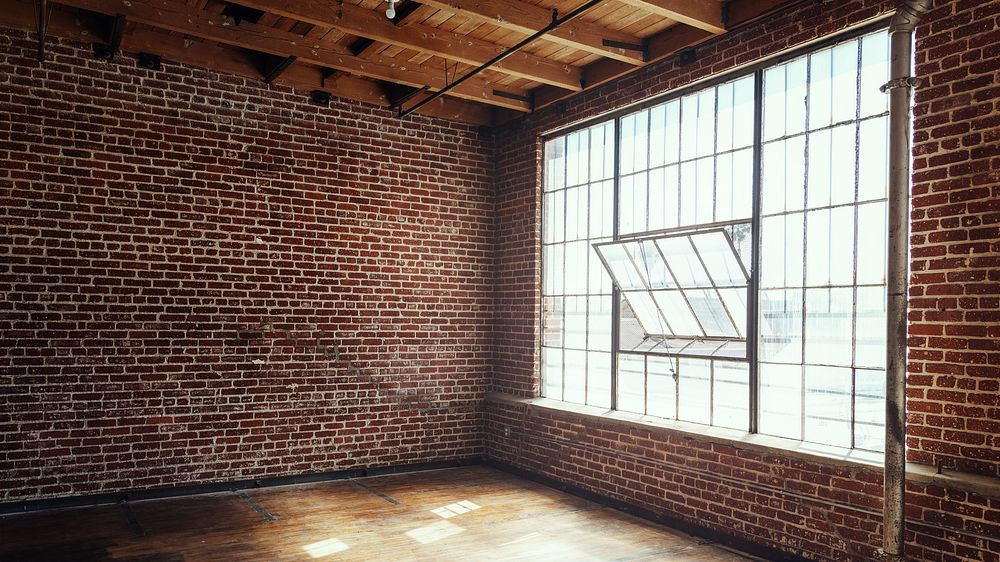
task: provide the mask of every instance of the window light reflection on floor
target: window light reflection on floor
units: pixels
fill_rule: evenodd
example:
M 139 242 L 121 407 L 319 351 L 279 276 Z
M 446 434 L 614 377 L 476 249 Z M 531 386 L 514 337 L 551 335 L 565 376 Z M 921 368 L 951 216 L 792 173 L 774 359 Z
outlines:
M 341 552 L 348 549 L 348 545 L 335 538 L 325 540 L 306 545 L 302 548 L 313 558 L 318 558 Z
M 447 521 L 441 521 L 427 526 L 414 529 L 405 533 L 406 535 L 422 544 L 428 544 L 464 531 L 464 528 L 451 523 Z
M 450 504 L 446 506 L 431 510 L 431 512 L 445 519 L 446 519 L 475 510 L 482 508 L 473 502 L 466 500 L 462 500 L 462 501 Z

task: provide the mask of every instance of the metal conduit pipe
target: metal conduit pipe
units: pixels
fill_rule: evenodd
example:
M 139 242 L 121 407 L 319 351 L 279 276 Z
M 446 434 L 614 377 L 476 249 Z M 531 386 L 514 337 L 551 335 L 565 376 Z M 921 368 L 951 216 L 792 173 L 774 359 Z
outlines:
M 886 561 L 901 562 L 905 560 L 905 407 L 907 356 L 907 298 L 909 267 L 909 242 L 911 155 L 911 105 L 912 93 L 917 81 L 913 76 L 913 51 L 914 31 L 920 19 L 932 7 L 932 0 L 907 0 L 896 10 L 889 27 L 890 55 L 890 80 L 881 89 L 890 95 L 889 128 L 888 241 L 887 272 L 887 347 L 883 535 L 883 548 Z

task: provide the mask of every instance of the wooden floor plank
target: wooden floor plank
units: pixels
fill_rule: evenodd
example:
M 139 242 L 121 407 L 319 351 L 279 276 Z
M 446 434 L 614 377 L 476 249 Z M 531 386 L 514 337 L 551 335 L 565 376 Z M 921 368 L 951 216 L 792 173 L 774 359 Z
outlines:
M 154 562 L 255 560 L 278 561 L 318 560 L 365 561 L 571 560 L 581 562 L 669 560 L 683 562 L 752 560 L 710 543 L 530 481 L 486 467 L 470 467 L 133 502 L 126 504 L 9 515 L 0 519 L 0 560 L 52 560 Z

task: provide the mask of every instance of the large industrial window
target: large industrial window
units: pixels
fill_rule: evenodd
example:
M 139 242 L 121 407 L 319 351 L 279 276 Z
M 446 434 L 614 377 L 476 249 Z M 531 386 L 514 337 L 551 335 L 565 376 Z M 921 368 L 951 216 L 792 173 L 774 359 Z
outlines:
M 546 141 L 543 190 L 542 393 L 546 397 L 658 417 L 749 431 L 836 446 L 881 451 L 884 419 L 887 98 L 878 90 L 888 75 L 886 32 L 879 31 L 830 46 Z

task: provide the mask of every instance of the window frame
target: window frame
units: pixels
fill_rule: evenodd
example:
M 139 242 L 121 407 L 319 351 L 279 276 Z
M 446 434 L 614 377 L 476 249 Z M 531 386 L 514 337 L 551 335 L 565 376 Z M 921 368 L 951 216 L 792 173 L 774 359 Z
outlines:
M 759 313 L 761 253 L 759 249 L 762 232 L 762 173 L 755 173 L 761 169 L 763 157 L 764 72 L 768 69 L 838 44 L 888 29 L 888 15 L 733 69 L 600 115 L 548 130 L 538 136 L 540 169 L 537 192 L 540 214 L 538 223 L 539 233 L 545 230 L 543 202 L 545 180 L 544 147 L 551 140 L 594 126 L 611 123 L 613 132 L 612 211 L 612 240 L 600 244 L 622 243 L 631 240 L 667 235 L 673 232 L 703 228 L 705 225 L 692 225 L 620 234 L 621 144 L 622 118 L 707 89 L 750 76 L 754 76 L 752 166 L 754 172 L 751 183 L 752 194 L 751 235 L 754 243 L 749 270 L 746 336 L 746 358 L 738 361 L 749 365 L 749 406 L 750 410 L 748 434 L 765 436 L 759 432 L 760 402 Z M 616 283 L 612 280 L 612 298 L 610 412 L 621 412 L 618 407 L 619 354 L 646 354 L 621 349 L 619 335 L 622 294 Z M 542 285 L 540 280 L 537 303 L 540 312 L 537 321 L 539 336 L 536 340 L 537 361 L 534 370 L 540 381 L 544 323 Z M 538 236 L 538 279 L 543 280 L 543 239 Z M 713 227 L 730 223 L 747 223 L 745 219 L 708 224 Z M 778 440 L 787 439 L 794 443 L 813 443 L 802 439 L 773 437 Z M 872 450 L 854 448 L 852 428 L 852 445 L 844 449 L 868 453 Z M 681 360 L 680 356 L 662 355 L 664 359 Z M 598 252 L 602 265 L 606 267 L 604 259 Z M 707 425 L 705 430 L 714 430 L 715 426 Z M 815 443 L 819 447 L 838 447 Z M 852 419 L 855 400 L 852 394 Z

